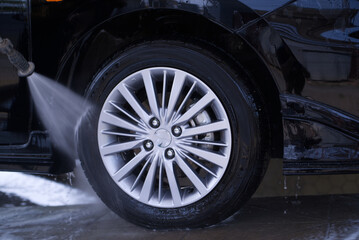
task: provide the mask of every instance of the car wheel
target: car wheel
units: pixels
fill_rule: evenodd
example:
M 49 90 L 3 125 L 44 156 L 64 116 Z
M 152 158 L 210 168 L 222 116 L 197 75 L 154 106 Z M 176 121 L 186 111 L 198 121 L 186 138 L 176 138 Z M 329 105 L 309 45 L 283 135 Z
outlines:
M 86 174 L 94 189 L 107 206 L 122 217 L 137 224 L 152 228 L 187 228 L 209 226 L 226 218 L 232 214 L 253 194 L 262 176 L 266 161 L 263 144 L 257 102 L 249 87 L 250 78 L 242 71 L 235 71 L 213 54 L 201 48 L 179 42 L 152 42 L 135 46 L 119 53 L 99 70 L 95 76 L 88 91 L 88 98 L 97 107 L 83 120 L 78 133 L 78 151 Z

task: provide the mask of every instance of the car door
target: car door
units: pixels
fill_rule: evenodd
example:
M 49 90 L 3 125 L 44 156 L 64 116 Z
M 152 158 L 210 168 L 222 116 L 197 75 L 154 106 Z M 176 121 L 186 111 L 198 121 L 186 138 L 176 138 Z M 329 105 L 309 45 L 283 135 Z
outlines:
M 29 124 L 29 109 L 30 103 L 27 85 L 25 78 L 19 78 L 15 69 L 9 62 L 6 55 L 0 53 L 0 144 L 9 144 L 20 143 L 26 141 Z M 0 37 L 10 39 L 16 49 L 20 52 L 27 58 L 30 56 L 28 44 L 29 34 L 28 9 L 28 0 L 8 0 L 4 1 L 0 1 Z

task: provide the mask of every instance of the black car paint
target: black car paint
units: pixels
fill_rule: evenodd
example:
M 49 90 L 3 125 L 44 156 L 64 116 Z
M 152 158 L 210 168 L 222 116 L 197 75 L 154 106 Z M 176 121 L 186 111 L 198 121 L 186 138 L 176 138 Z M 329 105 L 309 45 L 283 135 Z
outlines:
M 9 63 L 6 55 L 0 54 L 0 111 L 2 115 L 0 115 L 0 130 L 17 131 L 22 131 L 20 132 L 28 131 L 28 119 L 30 115 L 30 97 L 28 94 L 26 82 L 20 80 L 10 63 Z M 26 58 L 30 57 L 28 41 L 28 25 L 26 21 L 28 12 L 27 11 L 27 5 L 26 1 L 17 1 L 12 4 L 11 8 L 4 6 L 0 2 L 0 37 L 5 33 L 7 38 L 10 38 L 16 49 L 18 49 Z M 6 140 L 0 136 L 0 141 L 5 142 Z M 9 121 L 4 120 L 9 117 Z
M 359 137 L 358 118 L 340 110 L 327 105 L 294 95 L 290 94 L 284 94 L 281 96 L 284 127 L 284 173 L 287 175 L 299 174 L 336 173 L 355 173 L 359 171 L 358 161 L 359 159 L 359 145 L 358 141 Z
M 91 81 L 91 77 L 105 60 L 121 49 L 146 40 L 153 40 L 164 37 L 170 40 L 178 38 L 184 40 L 193 39 L 208 46 L 216 46 L 227 52 L 244 66 L 257 80 L 263 96 L 268 105 L 272 126 L 273 155 L 284 157 L 285 174 L 339 173 L 358 171 L 359 159 L 357 152 L 359 136 L 355 134 L 359 128 L 359 87 L 359 1 L 353 0 L 332 1 L 326 0 L 277 0 L 273 1 L 229 0 L 188 1 L 174 0 L 153 0 L 133 1 L 129 0 L 87 1 L 64 0 L 60 2 L 47 2 L 43 0 L 16 1 L 10 7 L 0 1 L 0 32 L 2 37 L 10 37 L 18 49 L 36 63 L 37 71 L 64 83 L 82 95 Z M 0 97 L 0 106 L 8 106 L 4 111 L 15 111 L 8 116 L 16 116 L 31 109 L 30 100 L 26 98 L 27 92 L 26 81 L 18 79 L 6 63 L 0 65 L 1 72 L 5 73 L 0 82 L 0 90 L 1 96 L 8 92 L 6 88 L 15 87 L 9 97 Z M 18 123 L 12 126 L 3 123 L 3 131 L 18 131 L 30 133 L 40 127 L 29 112 L 25 118 L 27 123 Z M 330 143 L 324 138 L 329 135 L 334 137 Z M 328 155 L 324 150 L 330 147 L 332 152 Z M 8 123 L 16 123 L 15 119 L 9 118 Z M 313 167 L 304 167 L 311 163 Z M 346 167 L 340 168 L 341 162 Z

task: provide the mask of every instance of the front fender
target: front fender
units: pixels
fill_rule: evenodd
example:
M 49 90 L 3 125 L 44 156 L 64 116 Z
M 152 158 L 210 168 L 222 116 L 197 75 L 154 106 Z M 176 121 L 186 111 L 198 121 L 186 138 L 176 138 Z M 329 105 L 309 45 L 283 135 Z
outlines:
M 201 16 L 229 31 L 239 34 L 253 49 L 268 67 L 277 84 L 282 90 L 286 90 L 285 79 L 291 76 L 282 76 L 282 70 L 293 69 L 292 65 L 297 64 L 292 54 L 278 34 L 269 25 L 262 17 L 293 1 L 285 0 L 279 0 L 259 4 L 255 1 L 243 0 L 201 1 L 195 0 L 182 1 L 166 0 L 157 1 L 145 0 L 141 1 L 125 0 L 119 0 L 103 1 L 99 0 L 87 1 L 68 1 L 44 4 L 42 0 L 33 0 L 32 5 L 33 45 L 34 61 L 38 63 L 37 69 L 51 77 L 55 77 L 59 80 L 70 79 L 76 70 L 74 69 L 78 60 L 80 51 L 91 41 L 90 37 L 103 30 L 118 18 L 126 22 L 121 25 L 129 25 L 133 29 L 138 29 L 137 22 L 131 22 L 130 18 L 123 17 L 135 14 L 140 17 L 147 12 L 158 10 L 166 14 L 166 10 L 175 11 L 184 16 L 194 15 Z M 42 59 L 49 59 L 44 64 Z M 57 45 L 56 50 L 50 49 Z M 68 81 L 66 84 L 71 85 Z

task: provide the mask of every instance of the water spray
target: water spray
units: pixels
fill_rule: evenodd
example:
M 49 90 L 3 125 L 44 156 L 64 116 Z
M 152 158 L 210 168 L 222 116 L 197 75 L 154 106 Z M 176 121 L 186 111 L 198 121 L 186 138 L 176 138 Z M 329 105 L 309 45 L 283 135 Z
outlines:
M 10 62 L 15 66 L 18 71 L 18 76 L 28 78 L 28 83 L 32 98 L 35 104 L 38 115 L 47 130 L 53 147 L 55 151 L 56 157 L 61 157 L 61 161 L 67 161 L 78 158 L 76 147 L 77 133 L 78 129 L 87 118 L 87 112 L 91 109 L 91 105 L 83 98 L 61 84 L 34 72 L 35 67 L 34 63 L 27 61 L 21 53 L 14 49 L 13 45 L 9 39 L 4 39 L 0 37 L 0 53 L 6 54 Z M 81 171 L 81 167 L 77 167 L 76 173 L 80 176 L 84 176 Z M 86 185 L 87 180 L 81 180 L 82 188 Z M 65 165 L 70 166 L 75 162 L 66 162 Z M 86 191 L 91 191 L 89 186 Z M 85 179 L 85 177 L 79 177 L 79 179 Z
M 55 147 L 72 158 L 76 158 L 77 156 L 75 135 L 83 120 L 90 108 L 90 104 L 86 102 L 82 97 L 76 94 L 66 87 L 57 82 L 54 81 L 34 72 L 35 65 L 31 62 L 28 62 L 21 53 L 14 49 L 13 45 L 9 39 L 4 39 L 0 37 L 0 53 L 8 55 L 9 61 L 17 68 L 19 77 L 26 77 L 31 81 L 28 81 L 32 97 L 35 103 L 37 112 L 49 134 L 51 141 Z
M 18 72 L 18 76 L 23 77 L 27 77 L 31 75 L 34 71 L 35 67 L 34 63 L 30 62 L 27 61 L 21 53 L 14 49 L 13 45 L 9 39 L 4 39 L 0 37 L 0 52 L 7 55 L 10 62 L 11 63 L 17 68 Z

